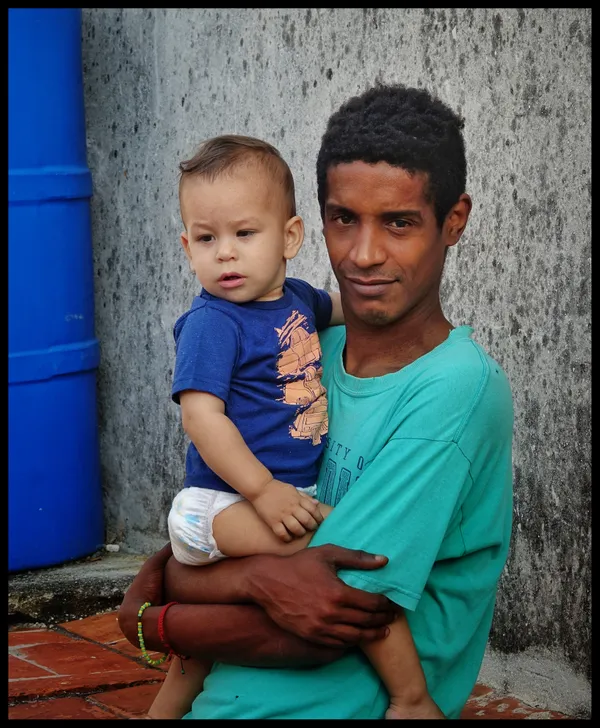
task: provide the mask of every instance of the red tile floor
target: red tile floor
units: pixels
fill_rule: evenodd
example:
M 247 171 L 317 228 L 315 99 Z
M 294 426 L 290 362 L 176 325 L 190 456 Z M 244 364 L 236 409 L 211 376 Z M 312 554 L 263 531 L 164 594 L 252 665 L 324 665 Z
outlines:
M 166 666 L 152 667 L 143 661 L 139 652 L 126 641 L 119 629 L 115 610 L 47 628 L 35 627 L 31 628 L 17 627 L 9 630 L 8 639 L 9 704 L 8 719 L 133 719 L 143 717 L 158 690 L 166 672 Z M 560 713 L 527 706 L 515 698 L 497 693 L 483 685 L 477 685 L 461 716 L 465 719 L 563 719 L 570 717 Z

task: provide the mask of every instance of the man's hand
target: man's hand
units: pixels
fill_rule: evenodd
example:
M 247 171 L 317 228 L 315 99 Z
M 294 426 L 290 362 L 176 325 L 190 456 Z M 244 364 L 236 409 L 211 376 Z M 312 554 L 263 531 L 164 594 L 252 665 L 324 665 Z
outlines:
M 257 557 L 251 576 L 250 593 L 253 600 L 264 608 L 270 618 L 281 627 L 305 639 L 321 645 L 340 648 L 359 645 L 363 640 L 379 639 L 387 635 L 387 625 L 393 621 L 399 608 L 384 596 L 356 589 L 347 585 L 336 576 L 339 568 L 378 569 L 387 563 L 386 557 L 328 544 L 312 548 L 308 548 L 288 557 L 264 555 Z
M 154 607 L 164 603 L 164 569 L 167 562 L 172 555 L 171 546 L 169 542 L 160 550 L 145 561 L 140 570 L 125 593 L 118 615 L 119 626 L 125 637 L 137 647 L 137 613 L 141 605 L 146 602 L 150 602 Z
M 278 538 L 285 542 L 291 542 L 293 538 L 302 536 L 308 531 L 314 531 L 322 521 L 323 517 L 318 506 L 318 501 L 302 493 L 292 485 L 273 479 L 262 488 L 260 494 L 252 498 L 251 502 L 254 508 L 263 521 L 270 527 Z
M 119 611 L 119 625 L 126 638 L 137 647 L 137 615 L 140 605 L 148 601 L 154 606 L 173 600 L 182 603 L 170 610 L 170 641 L 178 651 L 234 664 L 271 667 L 291 667 L 326 664 L 339 657 L 349 648 L 359 646 L 366 640 L 381 639 L 396 615 L 396 608 L 387 598 L 347 586 L 336 575 L 339 568 L 376 569 L 386 564 L 387 558 L 330 545 L 308 548 L 288 557 L 263 554 L 241 558 L 229 558 L 201 568 L 183 565 L 175 561 L 168 544 L 144 563 L 125 595 Z M 147 609 L 149 617 L 144 634 L 147 648 L 161 650 L 161 644 L 157 630 L 158 605 Z

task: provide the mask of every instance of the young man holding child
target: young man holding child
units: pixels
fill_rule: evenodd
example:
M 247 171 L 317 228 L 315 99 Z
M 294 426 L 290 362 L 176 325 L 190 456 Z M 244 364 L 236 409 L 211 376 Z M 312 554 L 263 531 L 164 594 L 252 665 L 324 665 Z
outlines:
M 175 563 L 167 547 L 147 561 L 123 600 L 119 624 L 133 643 L 140 602 L 151 601 L 140 622 L 147 645 L 161 650 L 157 625 L 163 603 L 174 599 L 164 626 L 173 650 L 217 661 L 186 718 L 384 718 L 420 716 L 424 687 L 440 717 L 457 718 L 476 681 L 491 626 L 498 581 L 508 554 L 512 512 L 512 401 L 510 387 L 502 369 L 472 337 L 471 327 L 451 325 L 442 312 L 439 291 L 447 249 L 459 242 L 472 206 L 466 191 L 466 165 L 461 118 L 424 90 L 381 84 L 346 102 L 329 120 L 317 161 L 318 195 L 328 253 L 340 290 L 345 325 L 321 332 L 323 376 L 329 407 L 328 439 L 317 482 L 317 498 L 333 508 L 311 538 L 309 547 L 289 556 L 262 554 L 224 561 L 199 569 Z M 402 670 L 382 652 L 395 641 L 398 625 L 405 629 L 401 660 L 419 656 L 417 669 Z M 381 657 L 400 681 L 404 704 L 398 707 L 376 664 Z M 385 559 L 370 559 L 366 552 L 385 555 Z M 424 684 L 417 680 L 422 665 Z

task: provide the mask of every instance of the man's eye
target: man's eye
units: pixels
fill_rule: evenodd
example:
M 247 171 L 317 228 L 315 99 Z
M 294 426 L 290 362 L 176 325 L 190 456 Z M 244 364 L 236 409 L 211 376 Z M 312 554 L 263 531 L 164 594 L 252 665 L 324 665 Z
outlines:
M 344 213 L 339 213 L 341 214 L 336 214 L 332 216 L 332 220 L 336 222 L 338 222 L 343 225 L 346 225 L 351 223 L 353 218 L 349 215 Z
M 409 221 L 403 219 L 399 219 L 397 220 L 392 220 L 390 223 L 391 226 L 400 229 L 407 227 L 410 225 Z

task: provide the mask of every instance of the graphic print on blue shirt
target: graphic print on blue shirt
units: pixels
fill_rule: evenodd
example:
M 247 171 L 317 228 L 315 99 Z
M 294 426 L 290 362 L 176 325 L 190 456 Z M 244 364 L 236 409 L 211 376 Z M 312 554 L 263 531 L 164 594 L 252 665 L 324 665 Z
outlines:
M 278 336 L 281 352 L 277 358 L 278 379 L 283 380 L 279 386 L 283 391 L 283 395 L 280 399 L 287 404 L 296 406 L 296 416 L 289 430 L 290 436 L 300 439 L 310 439 L 316 447 L 328 430 L 326 393 L 321 381 L 322 374 L 321 351 L 317 332 L 308 324 L 306 315 L 294 310 L 281 329 L 276 329 Z
M 302 280 L 287 278 L 282 298 L 274 301 L 254 301 L 243 304 L 235 304 L 219 299 L 204 291 L 194 299 L 192 306 L 175 324 L 176 359 L 172 390 L 172 399 L 179 404 L 179 394 L 186 390 L 207 391 L 225 401 L 225 413 L 237 427 L 251 451 L 268 468 L 275 478 L 301 488 L 315 484 L 328 428 L 326 391 L 322 384 L 322 356 L 317 331 L 328 325 L 331 317 L 331 299 L 326 291 L 316 289 Z M 191 442 L 187 451 L 185 485 L 235 492 L 232 488 L 208 468 Z

